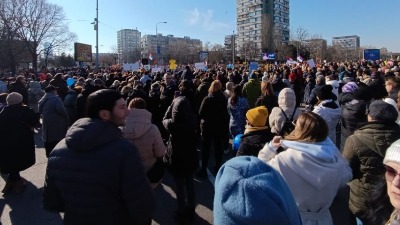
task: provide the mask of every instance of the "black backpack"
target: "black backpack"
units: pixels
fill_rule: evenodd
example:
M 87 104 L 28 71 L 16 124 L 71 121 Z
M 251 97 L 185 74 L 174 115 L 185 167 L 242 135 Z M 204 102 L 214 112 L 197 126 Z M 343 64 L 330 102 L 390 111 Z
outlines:
M 279 133 L 280 136 L 284 137 L 286 136 L 294 130 L 295 126 L 293 122 L 293 118 L 295 114 L 297 107 L 295 107 L 292 115 L 290 119 L 289 119 L 284 111 L 281 107 L 279 107 L 284 115 L 285 116 L 285 120 L 282 127 L 281 126 L 281 131 Z

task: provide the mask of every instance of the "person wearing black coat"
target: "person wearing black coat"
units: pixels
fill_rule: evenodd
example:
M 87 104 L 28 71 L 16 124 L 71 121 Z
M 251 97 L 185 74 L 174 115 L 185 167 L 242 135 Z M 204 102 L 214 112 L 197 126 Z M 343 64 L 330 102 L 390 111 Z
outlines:
M 236 156 L 248 155 L 258 157 L 259 151 L 263 148 L 265 144 L 273 139 L 274 135 L 266 124 L 268 116 L 268 109 L 264 106 L 261 106 L 248 110 L 246 114 L 246 121 L 247 123 L 245 131 L 241 139 L 239 148 Z
M 215 160 L 214 173 L 216 174 L 222 164 L 223 146 L 223 142 L 224 138 L 229 134 L 229 116 L 227 108 L 227 100 L 222 91 L 222 85 L 220 81 L 216 80 L 211 83 L 209 90 L 209 95 L 203 99 L 199 112 L 199 116 L 201 120 L 200 125 L 201 133 L 203 141 L 202 150 L 202 165 L 201 169 L 197 175 L 201 177 L 206 177 L 207 173 L 206 171 L 208 163 L 211 146 L 212 142 L 214 145 L 214 152 Z
M 88 113 L 88 118 L 82 118 L 75 122 L 68 131 L 65 139 L 61 140 L 51 153 L 47 165 L 45 183 L 43 193 L 43 205 L 45 209 L 55 212 L 64 212 L 64 224 L 69 225 L 85 224 L 108 225 L 117 225 L 150 224 L 155 205 L 154 195 L 147 178 L 136 147 L 124 138 L 118 126 L 123 126 L 128 111 L 124 99 L 119 92 L 112 90 L 100 90 L 91 94 L 87 99 Z
M 2 193 L 14 192 L 12 193 L 21 193 L 26 185 L 26 181 L 20 176 L 19 172 L 29 168 L 30 167 L 35 164 L 35 152 L 34 129 L 39 123 L 39 114 L 37 114 L 31 109 L 22 103 L 23 99 L 23 96 L 16 92 L 12 92 L 7 97 L 7 106 L 4 107 L 0 113 L 0 141 L 1 145 L 0 152 L 0 171 L 4 174 L 9 174 L 8 179 Z
M 193 176 L 198 166 L 198 163 L 196 147 L 196 136 L 195 131 L 197 120 L 195 114 L 193 113 L 191 105 L 184 92 L 177 92 L 171 105 L 168 109 L 163 119 L 163 124 L 164 126 L 170 134 L 167 150 L 167 152 L 164 157 L 164 162 L 167 168 L 174 177 L 176 184 L 176 192 L 178 204 L 178 209 L 174 216 L 177 222 L 182 222 L 194 220 L 195 208 L 195 193 Z
M 24 76 L 20 75 L 21 76 L 17 76 L 15 82 L 12 82 L 9 86 L 9 92 L 16 92 L 22 95 L 23 97 L 23 103 L 26 105 L 28 105 L 28 89 L 26 86 L 26 79 Z
M 342 151 L 344 147 L 347 138 L 354 133 L 354 131 L 364 125 L 367 121 L 366 109 L 371 99 L 371 95 L 368 86 L 361 86 L 352 93 L 353 99 L 342 106 L 341 111 L 341 137 L 340 150 Z

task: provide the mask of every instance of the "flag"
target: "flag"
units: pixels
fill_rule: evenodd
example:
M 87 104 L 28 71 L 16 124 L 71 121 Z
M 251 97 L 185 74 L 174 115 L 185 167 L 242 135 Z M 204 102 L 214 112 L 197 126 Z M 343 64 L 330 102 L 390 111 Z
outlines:
M 299 55 L 297 57 L 297 61 L 301 63 L 305 60 Z
M 149 55 L 149 59 L 152 60 L 153 60 L 152 54 L 150 53 Z
M 294 60 L 290 57 L 286 56 L 286 60 L 288 61 L 292 61 Z

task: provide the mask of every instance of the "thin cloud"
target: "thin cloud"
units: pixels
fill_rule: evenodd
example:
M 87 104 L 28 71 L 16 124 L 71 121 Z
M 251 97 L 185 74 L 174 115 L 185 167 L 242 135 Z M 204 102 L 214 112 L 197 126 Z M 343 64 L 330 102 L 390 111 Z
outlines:
M 208 10 L 204 12 L 200 12 L 196 7 L 194 10 L 189 11 L 189 17 L 188 21 L 189 25 L 194 26 L 201 26 L 204 30 L 209 31 L 215 31 L 229 27 L 229 25 L 221 22 L 214 21 L 214 14 L 213 10 Z

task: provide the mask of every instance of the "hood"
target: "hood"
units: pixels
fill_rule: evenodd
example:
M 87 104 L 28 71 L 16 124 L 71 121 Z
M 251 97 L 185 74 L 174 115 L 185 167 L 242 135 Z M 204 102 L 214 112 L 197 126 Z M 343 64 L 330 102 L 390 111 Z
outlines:
M 127 117 L 126 118 L 126 124 L 124 128 L 123 129 L 123 133 L 125 134 L 129 134 L 130 139 L 131 138 L 138 138 L 142 136 L 144 134 L 152 127 L 152 123 L 151 120 L 152 114 L 148 111 L 146 109 L 142 109 L 132 108 L 134 109 L 130 109 L 130 111 Z
M 51 93 L 45 93 L 41 99 L 39 100 L 39 104 L 44 101 L 48 99 L 54 98 L 58 98 L 59 96 L 55 94 Z
M 354 132 L 354 134 L 358 139 L 361 142 L 370 149 L 377 153 L 383 157 L 384 157 L 387 149 L 395 140 L 399 139 L 400 128 L 398 124 L 394 123 L 388 124 L 390 123 L 373 122 L 369 122 Z
M 339 87 L 339 82 L 336 80 L 330 80 L 326 82 L 327 85 L 331 85 L 332 87 L 337 88 Z
M 314 187 L 319 190 L 326 189 L 327 185 L 331 185 L 331 181 L 334 180 L 333 178 L 338 176 L 338 171 L 343 171 L 337 169 L 343 166 L 347 163 L 342 157 L 340 153 L 337 148 L 328 137 L 325 141 L 316 143 L 306 143 L 295 141 L 285 141 L 285 140 L 281 142 L 284 148 L 290 148 L 301 153 L 303 159 L 301 166 L 298 161 L 298 157 L 289 157 L 285 159 L 291 170 L 295 173 L 305 181 Z M 320 176 L 316 177 L 315 174 L 318 171 L 323 171 L 324 176 Z
M 119 128 L 114 124 L 110 122 L 103 121 L 99 119 L 83 118 L 75 122 L 70 128 L 67 132 L 65 139 L 66 144 L 69 149 L 80 152 L 86 152 L 91 151 L 101 146 L 103 146 L 109 143 L 117 140 L 121 138 L 121 132 Z
M 37 81 L 33 81 L 29 82 L 29 88 L 40 88 L 41 90 L 41 86 L 39 82 Z
M 296 104 L 296 100 L 295 93 L 291 88 L 285 88 L 281 90 L 278 96 L 278 103 L 279 107 L 281 107 L 294 108 Z

